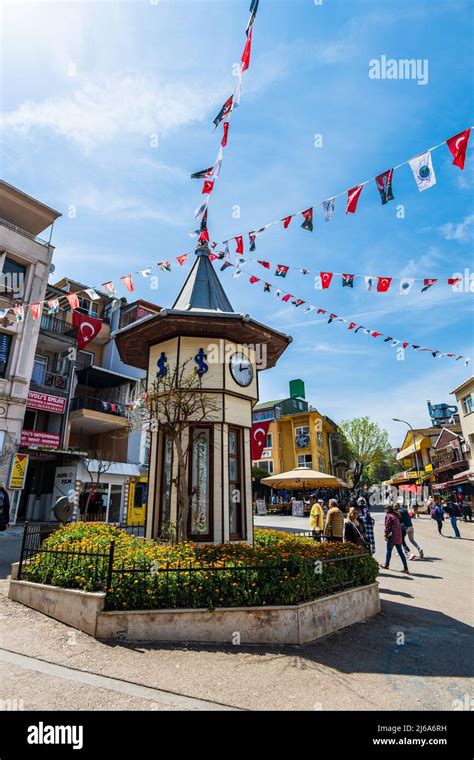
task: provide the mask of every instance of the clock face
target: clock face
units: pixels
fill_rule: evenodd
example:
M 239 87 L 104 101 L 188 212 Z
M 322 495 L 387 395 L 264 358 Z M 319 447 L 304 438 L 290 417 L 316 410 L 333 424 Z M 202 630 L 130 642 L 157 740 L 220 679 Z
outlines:
M 243 387 L 246 387 L 250 385 L 254 376 L 254 372 L 252 364 L 248 357 L 246 357 L 242 352 L 235 352 L 230 359 L 230 371 L 232 376 L 236 383 Z

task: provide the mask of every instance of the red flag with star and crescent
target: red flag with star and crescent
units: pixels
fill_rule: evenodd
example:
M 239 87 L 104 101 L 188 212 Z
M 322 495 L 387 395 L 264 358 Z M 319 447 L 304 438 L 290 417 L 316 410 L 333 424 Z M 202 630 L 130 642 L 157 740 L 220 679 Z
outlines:
M 450 138 L 446 142 L 448 147 L 453 157 L 453 165 L 458 166 L 462 171 L 464 168 L 465 159 L 468 142 L 470 135 L 471 129 L 469 128 L 464 131 Z
M 78 311 L 74 309 L 73 314 L 73 327 L 77 329 L 77 347 L 80 350 L 97 336 L 103 323 L 101 319 L 93 317 Z
M 251 439 L 251 456 L 253 461 L 260 459 L 262 452 L 265 447 L 268 430 L 270 423 L 269 419 L 268 421 L 254 422 L 252 426 Z

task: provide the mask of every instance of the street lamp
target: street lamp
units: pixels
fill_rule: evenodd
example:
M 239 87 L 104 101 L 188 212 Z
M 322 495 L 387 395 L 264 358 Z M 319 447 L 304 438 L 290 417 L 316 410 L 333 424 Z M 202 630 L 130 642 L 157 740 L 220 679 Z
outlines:
M 415 461 L 415 466 L 418 474 L 420 472 L 420 482 L 421 480 L 421 470 L 419 466 L 418 453 L 416 447 L 416 443 L 415 432 L 411 424 L 407 421 L 392 417 L 393 421 L 400 422 L 405 424 L 409 427 L 412 432 L 413 445 L 414 449 Z M 415 476 L 415 485 L 417 479 Z

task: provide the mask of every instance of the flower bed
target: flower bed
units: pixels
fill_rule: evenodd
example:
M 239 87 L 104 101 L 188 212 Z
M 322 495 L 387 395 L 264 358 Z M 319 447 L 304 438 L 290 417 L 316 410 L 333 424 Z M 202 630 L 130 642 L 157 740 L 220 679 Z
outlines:
M 111 541 L 115 542 L 112 581 L 107 591 L 107 610 L 142 609 L 203 608 L 297 604 L 346 588 L 367 585 L 374 582 L 378 573 L 378 563 L 370 556 L 360 557 L 361 549 L 352 544 L 322 543 L 279 531 L 255 530 L 255 545 L 229 543 L 220 545 L 187 543 L 173 546 L 161 546 L 151 541 L 144 541 L 108 524 L 76 523 L 59 529 L 43 542 L 42 549 L 25 568 L 22 576 L 25 580 L 88 591 L 104 590 L 107 577 L 108 557 Z

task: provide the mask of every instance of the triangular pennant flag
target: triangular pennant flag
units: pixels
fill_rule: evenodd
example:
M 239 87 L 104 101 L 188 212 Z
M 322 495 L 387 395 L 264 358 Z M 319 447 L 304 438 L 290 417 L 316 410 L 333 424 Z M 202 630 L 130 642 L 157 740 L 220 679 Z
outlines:
M 279 299 L 282 291 L 280 289 L 276 289 L 275 294 L 275 298 Z
M 140 273 L 143 277 L 147 278 L 147 277 L 151 276 L 152 270 L 152 268 L 150 267 L 140 271 Z
M 367 291 L 371 291 L 373 286 L 374 280 L 375 278 L 372 276 L 365 276 L 364 278 Z
M 202 216 L 207 212 L 207 208 L 209 200 L 210 199 L 206 199 L 204 203 L 195 210 L 194 214 L 194 218 L 196 219 Z
M 353 288 L 354 279 L 354 275 L 352 274 L 342 274 L 342 286 L 345 287 L 349 287 Z
M 302 228 L 312 232 L 313 230 L 313 208 L 311 207 L 301 212 L 304 219 L 302 226 Z
M 453 157 L 453 165 L 458 166 L 462 171 L 464 167 L 466 152 L 471 131 L 470 127 L 464 131 L 450 138 L 446 142 L 448 147 Z
M 362 327 L 364 326 L 359 325 L 355 330 L 355 334 L 360 330 L 365 330 L 366 328 Z
M 377 337 L 381 335 L 381 333 L 376 331 L 371 331 L 371 333 L 370 333 L 372 337 Z
M 269 269 L 270 269 L 270 263 L 266 261 L 260 260 L 259 259 L 257 263 L 258 263 L 264 267 L 264 268 Z
M 326 310 L 321 308 L 318 308 L 317 313 L 318 315 L 323 314 L 327 313 L 326 312 Z
M 213 174 L 214 167 L 210 167 L 205 170 L 202 170 L 191 174 L 191 178 L 194 179 L 204 179 L 209 177 Z
M 254 284 L 260 281 L 260 278 L 257 277 L 253 275 L 249 278 L 249 283 L 252 284 Z
M 337 316 L 336 314 L 331 313 L 328 319 L 328 324 L 331 324 L 332 322 Z
M 333 273 L 329 272 L 320 272 L 320 275 L 321 285 L 323 289 L 328 289 L 330 286 L 333 277 Z
M 241 236 L 237 236 L 234 238 L 236 242 L 236 249 L 235 253 L 240 254 L 244 252 L 243 243 L 243 237 Z
M 47 310 L 48 315 L 53 315 L 58 313 L 59 309 L 59 299 L 55 298 L 57 299 L 48 300 L 47 302 L 48 312 Z
M 265 282 L 264 285 L 264 292 L 270 292 L 271 287 L 269 283 Z
M 462 281 L 462 278 L 460 277 L 456 277 L 454 278 L 448 278 L 447 283 L 449 284 L 447 285 L 453 286 Z
M 116 295 L 116 289 L 112 281 L 108 281 L 108 282 L 102 284 L 102 288 L 103 287 L 105 291 L 111 295 Z
M 308 305 L 307 305 L 304 311 L 305 313 L 309 313 L 317 308 L 316 306 L 310 304 Z
M 243 274 L 243 270 L 239 268 L 238 267 L 233 275 L 233 278 L 237 278 L 241 276 Z
M 354 329 L 356 327 L 357 323 L 351 322 L 350 321 L 348 328 L 350 330 Z
M 242 63 L 241 68 L 241 72 L 245 71 L 249 68 L 250 62 L 251 51 L 252 31 L 252 25 L 249 30 L 246 42 L 242 56 L 241 61 Z
M 285 229 L 287 229 L 292 219 L 292 215 L 286 217 L 281 220 Z
M 217 115 L 213 121 L 216 128 L 220 122 L 231 112 L 233 105 L 233 95 L 231 95 L 225 102 Z
M 247 24 L 246 31 L 246 35 L 248 36 L 250 30 L 255 20 L 256 15 L 258 8 L 259 0 L 252 0 L 250 8 L 250 17 Z
M 384 342 L 389 342 L 393 340 L 393 337 L 391 336 L 387 336 L 384 340 Z
M 292 300 L 292 304 L 296 307 L 297 307 L 304 304 L 305 302 L 304 300 L 296 298 L 293 302 Z
M 409 164 L 418 187 L 419 191 L 423 191 L 436 184 L 436 178 L 432 163 L 431 152 L 427 150 L 427 152 L 409 160 Z
M 393 168 L 382 173 L 375 178 L 377 188 L 380 194 L 382 205 L 384 205 L 389 201 L 394 199 L 392 188 Z
M 202 194 L 211 194 L 213 190 L 214 184 L 214 180 L 205 180 L 204 184 L 203 185 Z
M 223 134 L 221 142 L 221 147 L 223 148 L 227 146 L 229 124 L 228 120 L 223 123 Z
M 166 271 L 170 272 L 171 270 L 171 263 L 168 261 L 161 261 L 163 262 L 158 262 L 157 265 L 161 271 Z
M 400 280 L 400 294 L 405 295 L 407 295 L 411 289 L 414 283 L 414 278 L 405 278 Z
M 254 232 L 249 232 L 249 244 L 250 242 L 249 250 L 252 252 L 256 250 L 255 239 L 256 241 L 256 233 Z
M 225 261 L 220 268 L 220 271 L 224 271 L 227 268 L 232 266 L 234 265 L 227 261 Z
M 301 274 L 306 275 L 310 273 L 310 270 L 304 268 L 300 268 L 299 271 Z
M 333 217 L 335 208 L 335 198 L 331 198 L 323 202 L 323 206 L 325 218 L 325 222 L 331 221 Z
M 189 257 L 189 254 L 187 253 L 175 257 L 179 265 L 182 266 L 183 266 L 186 261 Z M 214 257 L 217 258 L 217 256 Z
M 237 108 L 240 104 L 241 93 L 242 77 L 242 73 L 243 72 L 239 71 L 236 84 L 232 98 L 232 109 Z
M 126 275 L 128 276 L 124 276 L 120 277 L 121 282 L 122 281 L 126 288 L 129 292 L 133 292 L 135 288 L 134 289 L 134 285 L 132 275 Z
M 347 197 L 346 214 L 351 213 L 355 213 L 357 208 L 358 201 L 364 185 L 359 185 L 347 191 Z
M 41 309 L 42 305 L 41 302 L 38 302 L 30 304 L 29 308 L 30 312 L 31 313 L 34 320 L 38 320 L 41 314 Z
M 100 295 L 96 293 L 96 292 L 93 288 L 89 288 L 84 291 L 89 298 L 94 301 L 96 300 L 100 300 Z
M 13 311 L 17 322 L 21 322 L 24 321 L 24 306 L 22 305 L 18 305 L 13 308 Z
M 377 287 L 377 292 L 387 292 L 389 289 L 392 281 L 392 277 L 380 277 L 378 278 Z
M 286 277 L 286 275 L 289 269 L 289 266 L 278 264 L 275 271 L 275 276 L 284 277 Z
M 292 294 L 286 293 L 282 298 L 281 300 L 284 302 L 288 302 L 293 296 Z
M 402 346 L 405 350 L 409 345 L 409 342 L 402 342 Z
M 69 304 L 70 308 L 74 310 L 75 309 L 79 308 L 79 300 L 76 294 L 74 293 L 68 293 L 70 294 L 66 294 L 66 298 Z
M 212 253 L 211 252 L 208 256 L 209 261 L 212 263 L 216 260 L 220 258 L 219 255 Z M 183 257 L 177 257 L 177 259 L 181 258 Z
M 421 290 L 421 292 L 425 292 L 434 285 L 437 281 L 437 279 L 424 279 L 423 282 L 423 286 Z

